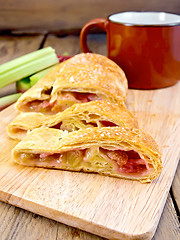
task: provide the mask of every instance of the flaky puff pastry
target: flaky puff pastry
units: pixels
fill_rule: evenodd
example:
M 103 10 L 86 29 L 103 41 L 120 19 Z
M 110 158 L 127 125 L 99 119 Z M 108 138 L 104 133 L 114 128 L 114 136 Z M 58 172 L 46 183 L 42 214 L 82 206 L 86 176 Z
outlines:
M 100 128 L 88 128 L 68 133 L 69 132 L 51 128 L 37 128 L 28 133 L 24 139 L 16 145 L 16 146 L 12 151 L 12 155 L 15 162 L 27 166 L 32 166 L 50 168 L 61 169 L 75 171 L 92 172 L 115 177 L 140 181 L 141 183 L 149 182 L 158 177 L 161 171 L 161 156 L 156 143 L 150 136 L 138 129 L 131 129 L 123 127 L 102 127 Z
M 86 103 L 79 104 L 75 104 L 62 112 L 52 115 L 45 115 L 41 113 L 32 112 L 24 113 L 19 114 L 9 125 L 8 123 L 7 131 L 9 136 L 14 139 L 20 140 L 26 135 L 27 131 L 32 130 L 36 128 L 44 126 L 54 128 L 70 131 L 69 132 L 77 130 L 84 128 L 95 127 L 120 126 L 128 127 L 133 128 L 138 128 L 138 123 L 136 119 L 123 105 L 121 106 L 116 104 L 101 100 L 103 101 L 94 101 Z
M 28 112 L 41 112 L 45 114 L 54 114 L 63 110 L 71 106 L 75 103 L 87 102 L 95 100 L 107 100 L 121 105 L 125 101 L 128 87 L 127 80 L 123 71 L 116 63 L 104 56 L 98 54 L 88 53 L 81 53 L 59 64 L 40 80 L 30 89 L 23 94 L 18 100 L 16 106 L 19 111 Z

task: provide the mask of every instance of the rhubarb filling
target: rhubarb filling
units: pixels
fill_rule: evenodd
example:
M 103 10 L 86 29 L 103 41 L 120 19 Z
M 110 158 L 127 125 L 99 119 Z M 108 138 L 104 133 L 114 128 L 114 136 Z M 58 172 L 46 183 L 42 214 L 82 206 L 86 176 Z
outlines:
M 68 92 L 62 91 L 58 96 L 57 100 L 53 102 L 50 102 L 50 98 L 47 100 L 34 100 L 27 103 L 23 105 L 23 111 L 40 112 L 46 113 L 49 114 L 54 114 L 58 112 L 64 111 L 67 108 L 71 106 L 76 103 L 83 103 L 97 100 L 101 100 L 101 97 L 97 96 L 96 94 L 90 93 L 72 92 Z
M 48 153 L 44 152 L 35 154 L 29 153 L 20 153 L 18 157 L 20 158 L 22 163 L 33 166 L 33 165 L 45 167 L 62 168 L 73 170 L 82 170 L 85 168 L 93 172 L 107 172 L 112 173 L 116 175 L 121 174 L 128 176 L 143 176 L 147 174 L 152 171 L 152 165 L 146 160 L 141 158 L 138 153 L 132 150 L 131 151 L 119 150 L 109 150 L 104 148 L 94 147 L 84 149 L 78 149 L 61 153 Z
M 63 130 L 66 130 L 70 132 L 72 131 L 76 131 L 80 129 L 86 128 L 97 127 L 112 127 L 117 126 L 116 124 L 110 121 L 105 121 L 97 120 L 97 119 L 93 121 L 89 121 L 76 119 L 68 119 L 63 121 L 61 121 L 63 122 L 56 125 L 52 127 L 55 128 Z

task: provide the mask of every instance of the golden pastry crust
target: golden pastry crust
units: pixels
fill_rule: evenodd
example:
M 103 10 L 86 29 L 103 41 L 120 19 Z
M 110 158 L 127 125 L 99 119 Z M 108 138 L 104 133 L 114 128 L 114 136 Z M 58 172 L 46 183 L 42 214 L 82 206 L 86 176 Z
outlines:
M 124 103 L 127 93 L 128 86 L 127 84 L 127 80 L 123 71 L 118 65 L 106 57 L 98 54 L 86 53 L 81 53 L 69 59 L 64 62 L 59 64 L 46 75 L 41 79 L 30 89 L 23 94 L 18 100 L 16 106 L 19 111 L 32 111 L 25 108 L 29 102 L 36 101 L 48 100 L 51 104 L 55 102 L 58 98 L 59 94 L 66 92 L 89 93 L 93 94 L 97 94 L 101 99 L 106 100 L 120 104 Z
M 40 128 L 36 129 L 31 132 L 20 142 L 15 147 L 12 152 L 15 162 L 19 163 L 23 165 L 36 166 L 41 166 L 49 168 L 65 169 L 74 171 L 97 172 L 101 174 L 118 177 L 126 179 L 136 180 L 142 182 L 150 182 L 154 179 L 158 177 L 161 171 L 161 155 L 159 151 L 156 143 L 150 136 L 139 129 L 131 129 L 123 127 L 102 127 L 100 128 L 88 128 L 68 133 L 68 132 L 55 129 L 47 128 Z M 54 154 L 86 149 L 89 149 L 93 147 L 99 147 L 111 151 L 119 149 L 125 151 L 136 151 L 143 160 L 144 158 L 151 167 L 151 171 L 142 176 L 134 175 L 123 174 L 119 172 L 113 172 L 106 169 L 105 166 L 102 170 L 88 168 L 84 167 L 74 168 L 70 166 L 54 166 L 48 161 L 44 163 L 36 161 L 29 161 L 28 163 L 24 160 L 20 158 L 20 154 L 34 154 L 49 153 Z
M 20 140 L 24 137 L 27 131 L 36 128 L 44 126 L 47 127 L 55 127 L 61 123 L 60 129 L 71 131 L 76 130 L 83 128 L 90 127 L 115 126 L 115 125 L 133 128 L 138 128 L 138 123 L 136 119 L 123 105 L 121 106 L 116 104 L 101 100 L 103 101 L 94 101 L 86 103 L 75 104 L 65 110 L 54 115 L 45 115 L 41 113 L 32 112 L 24 113 L 19 114 L 8 126 L 7 129 L 8 135 L 12 138 Z
M 124 73 L 120 67 L 112 61 L 104 56 L 96 54 L 88 53 L 83 53 L 76 56 L 78 63 L 78 65 L 73 62 L 71 66 L 63 64 L 63 71 L 59 72 L 59 76 L 55 82 L 53 88 L 52 94 L 56 95 L 55 94 L 62 91 L 72 89 L 75 87 L 80 92 L 89 92 L 90 88 L 92 93 L 101 93 L 106 95 L 113 101 L 121 103 L 122 99 L 124 102 L 127 92 L 127 81 Z

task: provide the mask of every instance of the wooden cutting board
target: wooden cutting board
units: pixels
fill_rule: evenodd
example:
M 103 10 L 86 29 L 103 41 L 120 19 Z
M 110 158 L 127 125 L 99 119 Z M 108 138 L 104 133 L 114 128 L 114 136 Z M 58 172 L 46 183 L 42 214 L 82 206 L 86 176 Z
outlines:
M 129 90 L 127 100 L 127 108 L 133 112 L 138 119 L 141 128 L 152 135 L 158 143 L 162 154 L 163 169 L 159 178 L 150 184 L 143 184 L 136 182 L 109 177 L 101 176 L 96 174 L 76 173 L 58 170 L 52 170 L 19 166 L 12 161 L 11 156 L 11 151 L 17 142 L 8 138 L 6 131 L 6 126 L 17 114 L 14 105 L 8 108 L 0 113 L 0 200 L 66 224 L 110 239 L 152 239 L 157 226 L 174 176 L 180 155 L 180 82 L 172 87 L 162 89 L 149 91 Z

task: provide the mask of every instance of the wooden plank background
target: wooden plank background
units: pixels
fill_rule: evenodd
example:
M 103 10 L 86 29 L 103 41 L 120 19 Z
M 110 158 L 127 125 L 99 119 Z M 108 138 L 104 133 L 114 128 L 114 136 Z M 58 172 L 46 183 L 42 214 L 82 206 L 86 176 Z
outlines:
M 176 13 L 180 13 L 180 0 L 153 0 L 149 1 L 141 0 L 78 0 L 68 0 L 64 1 L 58 0 L 30 0 L 0 0 L 0 30 L 3 31 L 8 30 L 16 32 L 26 32 L 30 33 L 35 32 L 57 32 L 70 29 L 81 29 L 84 24 L 91 19 L 99 17 L 106 17 L 111 14 L 116 12 L 127 11 L 163 11 Z
M 103 238 L 93 235 L 48 219 L 18 208 L 5 203 L 0 202 L 0 235 L 2 240 L 7 239 L 42 239 L 44 240 L 49 239 L 53 240 L 57 239 L 68 240 L 102 240 Z M 56 50 L 57 54 L 61 54 L 67 52 L 70 54 L 76 54 L 80 52 L 79 41 L 78 36 L 70 36 L 60 37 L 53 35 L 48 35 L 46 36 L 41 35 L 37 36 L 23 36 L 19 37 L 9 36 L 0 36 L 0 63 L 13 59 L 15 56 L 19 56 L 44 46 L 53 46 Z M 176 173 L 174 181 L 169 195 L 155 235 L 153 240 L 171 239 L 176 240 L 180 239 L 180 227 L 178 219 L 180 207 L 180 195 L 179 191 L 180 187 L 180 166 L 179 166 Z M 93 35 L 89 37 L 89 45 L 94 47 L 94 51 L 102 53 L 106 50 L 105 43 L 105 35 Z

